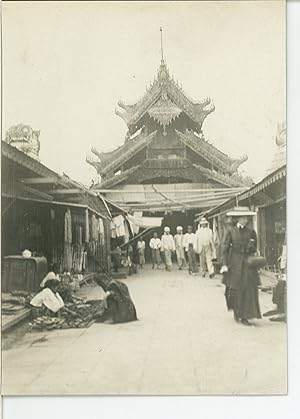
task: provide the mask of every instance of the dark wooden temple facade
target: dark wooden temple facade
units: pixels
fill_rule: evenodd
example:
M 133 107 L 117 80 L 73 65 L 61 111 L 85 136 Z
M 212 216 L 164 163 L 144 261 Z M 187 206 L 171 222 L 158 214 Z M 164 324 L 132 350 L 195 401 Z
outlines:
M 102 191 L 110 199 L 115 200 L 114 189 L 118 194 L 117 203 L 129 210 L 139 210 L 165 213 L 178 210 L 178 204 L 181 200 L 181 193 L 191 185 L 195 190 L 191 204 L 186 194 L 183 206 L 184 211 L 193 209 L 195 212 L 220 203 L 222 191 L 239 189 L 249 187 L 249 183 L 238 173 L 239 166 L 248 159 L 246 155 L 236 159 L 232 158 L 219 150 L 206 140 L 202 129 L 203 123 L 208 115 L 214 111 L 215 107 L 211 99 L 207 98 L 199 102 L 195 102 L 190 99 L 170 74 L 163 57 L 156 77 L 142 98 L 136 104 L 128 105 L 120 101 L 115 113 L 124 120 L 128 128 L 124 144 L 111 152 L 100 152 L 93 147 L 91 156 L 86 161 L 96 169 L 101 180 L 94 188 Z M 158 189 L 164 187 L 166 194 L 160 194 L 161 201 L 145 197 L 144 201 L 134 197 L 134 185 L 140 189 L 142 184 L 146 190 L 152 185 Z M 199 202 L 195 198 L 195 192 L 199 198 L 201 190 L 213 195 L 215 189 L 218 199 L 203 203 Z M 174 188 L 179 188 L 183 185 L 179 195 L 168 201 L 168 193 Z M 152 211 L 149 202 L 153 202 Z M 122 200 L 119 196 L 123 190 Z
M 135 105 L 129 105 L 119 102 L 115 113 L 123 118 L 127 125 L 128 129 L 124 145 L 111 152 L 105 153 L 92 149 L 98 160 L 88 159 L 87 161 L 96 168 L 101 177 L 100 188 L 110 188 L 123 184 L 127 184 L 196 183 L 219 187 L 236 187 L 245 185 L 243 179 L 237 174 L 237 170 L 241 163 L 247 160 L 247 155 L 237 159 L 232 159 L 209 143 L 204 137 L 202 126 L 205 119 L 215 108 L 210 98 L 196 104 L 190 100 L 170 75 L 166 63 L 162 60 L 157 77 L 144 96 Z

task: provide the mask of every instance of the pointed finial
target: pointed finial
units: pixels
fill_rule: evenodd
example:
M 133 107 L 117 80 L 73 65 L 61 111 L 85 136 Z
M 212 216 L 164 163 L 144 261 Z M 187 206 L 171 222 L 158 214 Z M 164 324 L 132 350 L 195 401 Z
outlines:
M 164 61 L 163 48 L 163 34 L 162 36 L 163 31 L 162 27 L 160 27 L 160 31 L 161 43 L 161 62 L 163 65 Z

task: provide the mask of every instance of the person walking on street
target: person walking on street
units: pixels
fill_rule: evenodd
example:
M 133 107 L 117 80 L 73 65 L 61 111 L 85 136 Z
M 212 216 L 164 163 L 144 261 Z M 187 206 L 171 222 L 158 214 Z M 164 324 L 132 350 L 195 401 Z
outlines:
M 131 276 L 132 274 L 136 272 L 136 267 L 134 263 L 134 250 L 132 245 L 130 243 L 127 247 L 126 255 L 127 257 L 128 271 L 128 275 Z
M 161 239 L 161 250 L 164 254 L 166 270 L 171 272 L 172 266 L 172 254 L 175 250 L 175 245 L 173 237 L 170 233 L 170 228 L 166 226 L 164 229 L 164 233 Z
M 183 242 L 185 250 L 186 251 L 188 256 L 189 272 L 192 276 L 199 272 L 198 265 L 196 259 L 196 255 L 195 251 L 196 247 L 196 237 L 194 233 L 193 232 L 192 226 L 188 226 L 187 228 L 187 232 L 184 236 L 184 240 Z
M 228 229 L 225 235 L 224 239 L 222 257 L 222 266 L 220 271 L 223 275 L 223 282 L 226 286 L 225 295 L 228 310 L 233 310 L 234 314 L 234 318 L 238 323 L 240 320 L 243 325 L 251 325 L 248 319 L 261 318 L 261 314 L 259 305 L 258 288 L 260 281 L 257 264 L 253 263 L 260 258 L 250 257 L 255 255 L 257 250 L 257 239 L 255 231 L 247 227 L 250 217 L 257 213 L 251 211 L 246 207 L 237 207 L 232 211 L 227 213 L 237 224 Z
M 111 251 L 113 267 L 114 272 L 118 272 L 121 265 L 121 261 L 122 253 L 120 246 L 118 246 L 112 251 Z
M 176 252 L 177 261 L 179 269 L 180 270 L 184 269 L 183 268 L 186 264 L 184 248 L 183 242 L 184 240 L 183 231 L 183 227 L 178 225 L 176 229 L 177 233 L 174 237 L 175 246 Z
M 214 267 L 212 261 L 216 256 L 216 252 L 214 243 L 213 238 L 213 231 L 209 228 L 209 224 L 207 220 L 203 217 L 200 221 L 198 229 L 196 233 L 196 250 L 199 255 L 200 263 L 200 270 L 203 277 L 205 277 L 206 271 L 206 267 L 207 267 L 210 279 L 214 277 Z
M 161 262 L 160 253 L 161 245 L 161 241 L 158 237 L 158 236 L 157 232 L 154 232 L 149 244 L 150 248 L 151 248 L 152 262 L 152 269 L 159 269 L 160 264 Z
M 137 243 L 137 249 L 139 264 L 139 265 L 142 270 L 145 264 L 145 242 L 143 239 L 143 237 L 140 237 Z

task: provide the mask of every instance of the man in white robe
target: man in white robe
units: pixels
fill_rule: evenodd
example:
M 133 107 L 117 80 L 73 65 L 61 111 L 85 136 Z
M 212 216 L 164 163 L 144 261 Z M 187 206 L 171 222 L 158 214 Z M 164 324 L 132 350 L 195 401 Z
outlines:
M 169 226 L 164 228 L 164 233 L 161 239 L 161 250 L 164 254 L 166 270 L 171 272 L 172 264 L 172 254 L 175 250 L 175 245 L 173 236 L 170 234 L 170 230 Z
M 192 226 L 188 226 L 187 228 L 187 232 L 184 236 L 184 247 L 186 252 L 187 252 L 189 268 L 189 272 L 192 276 L 199 272 L 195 251 L 196 251 L 196 237 L 194 232 L 193 234 L 193 230 Z
M 177 233 L 174 237 L 175 246 L 176 252 L 177 261 L 179 270 L 182 270 L 186 263 L 185 257 L 184 246 L 184 242 L 183 227 L 178 225 L 176 229 Z
M 206 265 L 208 270 L 209 276 L 211 279 L 214 275 L 214 267 L 212 261 L 216 256 L 216 252 L 213 237 L 213 233 L 209 226 L 208 222 L 204 217 L 200 221 L 198 229 L 196 233 L 196 241 L 197 253 L 199 254 L 200 262 L 200 269 L 203 277 L 205 277 L 206 271 Z

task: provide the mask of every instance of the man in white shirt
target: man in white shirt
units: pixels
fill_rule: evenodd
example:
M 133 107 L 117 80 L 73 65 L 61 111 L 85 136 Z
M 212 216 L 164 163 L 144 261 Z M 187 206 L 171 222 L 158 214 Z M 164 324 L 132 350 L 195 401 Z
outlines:
M 187 232 L 184 236 L 184 240 L 183 242 L 185 250 L 187 253 L 188 257 L 189 269 L 189 273 L 192 275 L 199 272 L 198 265 L 196 259 L 196 255 L 195 251 L 196 247 L 196 237 L 194 233 L 193 232 L 192 226 L 188 226 L 187 228 Z
M 205 277 L 206 269 L 206 265 L 208 270 L 209 276 L 211 279 L 214 275 L 214 267 L 212 261 L 216 256 L 216 252 L 214 243 L 213 238 L 213 231 L 209 228 L 209 224 L 205 217 L 200 220 L 198 229 L 196 233 L 197 248 L 196 250 L 199 255 L 200 261 L 200 269 L 203 277 Z
M 40 292 L 34 296 L 30 302 L 31 306 L 38 308 L 42 308 L 50 310 L 53 313 L 57 313 L 64 305 L 63 300 L 58 292 L 59 281 L 50 279 L 48 280 L 45 288 Z
M 184 245 L 183 241 L 184 241 L 183 231 L 183 227 L 178 225 L 176 229 L 177 233 L 174 237 L 175 247 L 176 251 L 176 255 L 179 269 L 180 271 L 184 267 L 186 263 L 184 249 Z
M 145 242 L 141 236 L 137 243 L 137 250 L 139 262 L 140 267 L 142 270 L 145 264 Z
M 160 255 L 161 244 L 161 240 L 158 237 L 158 236 L 157 232 L 154 232 L 149 244 L 150 248 L 151 248 L 152 260 L 152 269 L 156 269 L 159 268 L 161 260 Z
M 171 259 L 172 254 L 175 250 L 175 245 L 173 237 L 170 233 L 170 229 L 169 227 L 165 227 L 164 229 L 164 233 L 161 239 L 161 251 L 164 253 L 166 270 L 171 272 L 172 264 L 172 257 Z

